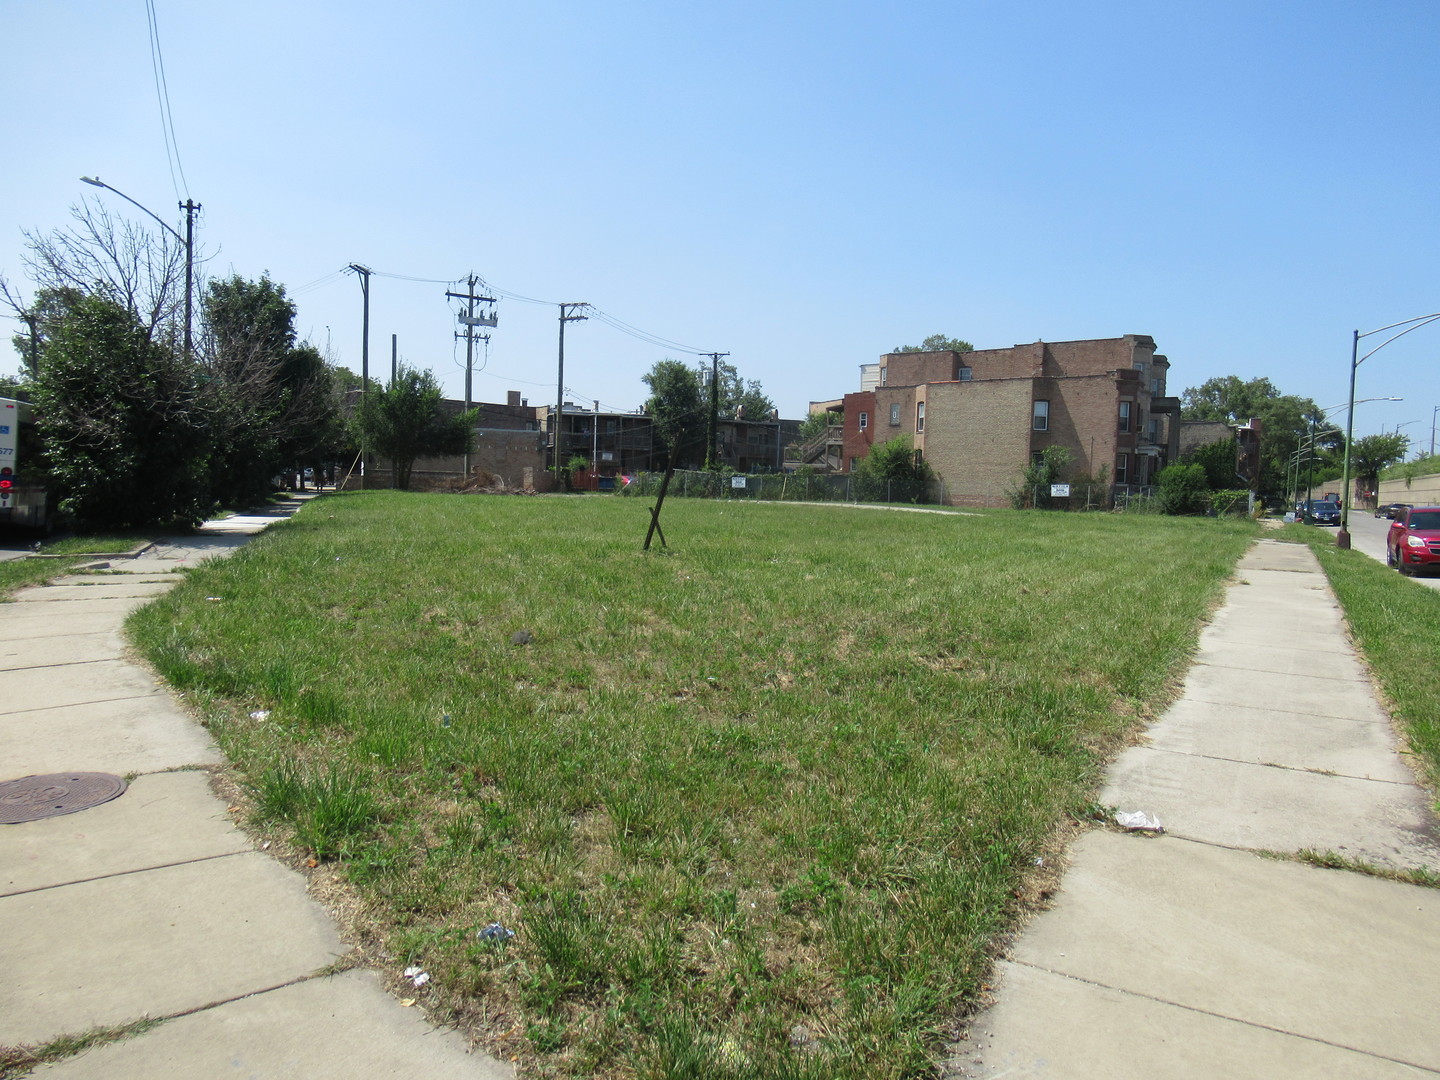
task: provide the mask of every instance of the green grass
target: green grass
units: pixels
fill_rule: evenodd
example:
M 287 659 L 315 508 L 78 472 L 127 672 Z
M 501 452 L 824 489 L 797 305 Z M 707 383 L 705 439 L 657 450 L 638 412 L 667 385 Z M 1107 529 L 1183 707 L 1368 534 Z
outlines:
M 1199 625 L 1255 529 L 1249 522 L 1007 512 L 966 516 L 678 501 L 664 509 L 669 551 L 641 554 L 647 509 L 624 499 L 487 499 L 371 492 L 327 497 L 224 561 L 193 570 L 184 585 L 133 616 L 130 629 L 162 674 L 206 707 L 214 733 L 252 789 L 256 814 L 339 866 L 364 899 L 398 965 L 419 964 L 434 977 L 421 995 L 537 1076 L 889 1078 L 928 1076 L 950 1024 L 982 987 L 997 936 L 1016 919 L 1025 880 L 1065 819 L 1089 814 L 1103 763 L 1126 732 L 1166 700 L 1190 656 Z M 477 932 L 497 920 L 516 935 L 489 941 Z M 815 1036 L 804 1051 L 789 1045 L 797 1024 Z
M 0 1046 L 0 1080 L 10 1080 L 31 1074 L 40 1065 L 57 1062 L 97 1047 L 142 1034 L 164 1022 L 156 1019 L 143 1019 L 132 1023 L 108 1027 L 97 1027 L 75 1035 L 60 1036 L 42 1044 L 10 1046 Z
M 0 601 L 4 601 L 20 589 L 44 583 L 63 574 L 82 560 L 78 556 L 92 552 L 128 551 L 146 539 L 135 534 L 126 533 L 95 536 L 68 537 L 44 543 L 41 552 L 50 555 L 76 555 L 73 559 L 52 558 L 42 559 L 24 558 L 0 561 Z
M 1333 533 L 1292 524 L 1280 535 L 1311 544 L 1341 605 L 1356 641 L 1372 669 L 1395 717 L 1399 718 L 1419 772 L 1433 789 L 1440 786 L 1440 681 L 1436 677 L 1437 644 L 1440 640 L 1440 592 L 1406 578 L 1360 551 L 1336 549 Z

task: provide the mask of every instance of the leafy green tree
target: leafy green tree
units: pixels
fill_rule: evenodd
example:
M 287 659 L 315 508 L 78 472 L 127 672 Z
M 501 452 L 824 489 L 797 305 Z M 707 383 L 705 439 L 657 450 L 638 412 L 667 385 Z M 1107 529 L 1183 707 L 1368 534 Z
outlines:
M 809 414 L 799 425 L 797 431 L 801 441 L 806 441 L 828 431 L 830 427 L 843 423 L 843 414 L 838 412 L 831 412 L 823 411 Z
M 1393 464 L 1403 460 L 1409 449 L 1410 440 L 1408 436 L 1397 433 L 1370 435 L 1352 441 L 1350 458 L 1352 474 L 1365 490 L 1374 491 L 1378 486 L 1378 478 L 1381 471 Z
M 376 383 L 361 399 L 356 412 L 356 421 L 367 452 L 391 460 L 395 486 L 402 490 L 408 490 L 414 462 L 418 457 L 463 454 L 473 448 L 473 430 L 479 410 L 447 414 L 441 408 L 442 391 L 433 375 L 401 364 L 395 379 L 382 390 Z
M 211 503 L 206 475 L 209 438 L 203 410 L 199 407 L 194 367 L 165 343 L 152 339 L 149 328 L 121 303 L 97 295 L 78 297 L 49 325 L 34 390 L 38 424 L 47 446 L 50 474 L 60 495 L 60 508 L 86 528 L 118 528 L 202 521 Z
M 964 353 L 974 351 L 974 346 L 970 343 L 961 339 L 948 337 L 941 334 L 935 334 L 924 338 L 920 346 L 907 346 L 894 348 L 891 353 L 902 353 L 948 351 L 954 351 Z
M 1211 489 L 1217 490 L 1233 488 L 1237 481 L 1235 468 L 1237 450 L 1234 438 L 1226 438 L 1196 448 L 1182 458 L 1182 463 L 1199 465 L 1204 470 L 1207 486 Z
M 856 465 L 853 478 L 856 497 L 861 501 L 920 502 L 926 497 L 929 483 L 935 478 L 929 463 L 917 458 L 908 435 L 900 435 L 886 442 L 872 446 L 868 453 Z
M 317 349 L 307 343 L 297 344 L 294 326 L 295 308 L 282 286 L 263 275 L 257 282 L 234 276 L 209 282 L 201 301 L 206 402 L 211 415 L 216 446 L 212 459 L 212 486 L 222 502 L 239 503 L 266 494 L 271 476 L 288 467 L 320 464 L 337 439 L 339 410 L 330 373 Z
M 1259 493 L 1269 501 L 1283 500 L 1287 484 L 1287 472 L 1291 456 L 1314 427 L 1318 446 L 1334 438 L 1322 430 L 1326 427 L 1324 414 L 1311 399 L 1284 394 L 1266 377 L 1244 381 L 1234 375 L 1212 378 L 1199 387 L 1186 389 L 1182 397 L 1182 420 L 1218 421 L 1233 425 L 1244 424 L 1254 417 L 1261 420 Z
M 1063 446 L 1053 445 L 1043 449 L 1024 471 L 1019 485 L 1008 492 L 1013 509 L 1038 508 L 1047 508 L 1051 506 L 1050 485 L 1062 481 L 1072 458 L 1071 452 Z
M 775 404 L 765 395 L 759 380 L 743 380 L 735 366 L 722 361 L 718 365 L 719 382 L 718 405 L 718 416 L 729 419 L 741 418 L 752 421 L 767 420 Z M 706 406 L 709 400 L 705 382 L 708 378 L 710 367 L 702 362 L 697 367 Z
M 655 446 L 667 466 L 699 465 L 705 455 L 705 435 L 709 410 L 708 398 L 703 398 L 698 372 L 680 361 L 667 359 L 656 363 L 642 379 L 652 391 L 644 406 L 646 414 L 652 418 Z

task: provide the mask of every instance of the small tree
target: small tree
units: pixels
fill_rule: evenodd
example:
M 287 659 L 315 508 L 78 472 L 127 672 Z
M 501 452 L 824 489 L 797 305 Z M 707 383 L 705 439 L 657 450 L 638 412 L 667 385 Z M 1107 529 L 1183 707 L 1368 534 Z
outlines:
M 1071 452 L 1065 447 L 1052 445 L 1043 449 L 1025 470 L 1018 485 L 1009 492 L 1012 508 L 1017 509 L 1034 508 L 1048 508 L 1051 503 L 1049 488 L 1052 483 L 1060 482 L 1064 471 L 1071 461 Z
M 1208 486 L 1204 467 L 1198 464 L 1182 464 L 1176 463 L 1163 468 L 1157 476 L 1157 496 L 1163 513 L 1177 515 L 1202 513 L 1207 505 Z
M 60 507 L 87 528 L 117 528 L 202 521 L 211 502 L 205 477 L 209 439 L 202 411 L 198 407 L 194 368 L 164 343 L 151 339 L 149 328 L 122 304 L 97 296 L 80 296 L 50 326 L 34 388 L 39 428 L 47 445 L 51 476 L 59 489 Z
M 933 469 L 922 459 L 917 460 L 909 436 L 901 435 L 881 444 L 875 445 L 856 466 L 853 478 L 856 498 L 863 501 L 876 500 L 918 502 L 925 497 L 928 483 L 934 479 Z
M 1372 490 L 1378 486 L 1378 474 L 1388 466 L 1403 459 L 1409 448 L 1409 436 L 1396 433 L 1371 435 L 1356 439 L 1351 444 L 1351 467 L 1354 478 L 1360 481 L 1365 489 Z
M 1236 444 L 1233 436 L 1197 447 L 1181 459 L 1181 463 L 1202 466 L 1208 488 L 1216 490 L 1232 488 L 1236 482 Z
M 706 422 L 709 406 L 702 399 L 699 377 L 695 371 L 679 360 L 666 359 L 656 363 L 643 379 L 652 392 L 645 405 L 645 412 L 652 418 L 656 448 L 669 467 L 698 462 L 704 459 Z
M 395 379 L 384 390 L 374 387 L 362 398 L 356 413 L 356 422 L 366 451 L 391 460 L 395 487 L 407 491 L 416 457 L 467 453 L 473 446 L 473 429 L 478 410 L 446 415 L 441 410 L 441 390 L 432 373 L 419 371 L 402 364 Z

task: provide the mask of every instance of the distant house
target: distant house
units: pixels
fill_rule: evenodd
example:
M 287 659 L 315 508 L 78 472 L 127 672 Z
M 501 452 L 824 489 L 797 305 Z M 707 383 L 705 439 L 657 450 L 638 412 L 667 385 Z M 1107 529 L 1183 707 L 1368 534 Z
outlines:
M 1070 451 L 1070 473 L 1104 480 L 1113 490 L 1128 491 L 1150 485 L 1159 469 L 1178 456 L 1180 401 L 1166 394 L 1169 363 L 1149 336 L 1130 334 L 1118 338 L 1030 344 L 962 353 L 953 351 L 893 353 L 880 357 L 874 387 L 844 396 L 843 467 L 851 471 L 873 446 L 903 434 L 944 483 L 944 501 L 952 505 L 1003 506 L 1029 463 L 1053 445 Z

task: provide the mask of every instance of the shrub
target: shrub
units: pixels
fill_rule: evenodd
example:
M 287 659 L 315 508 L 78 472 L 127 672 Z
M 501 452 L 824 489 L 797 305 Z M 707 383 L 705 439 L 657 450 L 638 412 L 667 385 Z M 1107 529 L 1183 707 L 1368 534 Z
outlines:
M 1157 477 L 1157 497 L 1164 513 L 1173 515 L 1196 514 L 1201 513 L 1206 509 L 1208 488 L 1204 466 L 1198 465 L 1173 464 L 1161 470 Z

